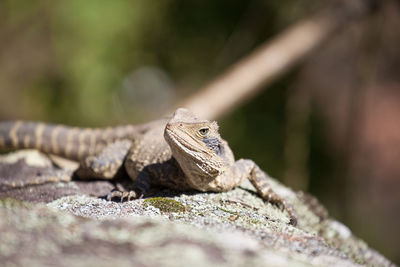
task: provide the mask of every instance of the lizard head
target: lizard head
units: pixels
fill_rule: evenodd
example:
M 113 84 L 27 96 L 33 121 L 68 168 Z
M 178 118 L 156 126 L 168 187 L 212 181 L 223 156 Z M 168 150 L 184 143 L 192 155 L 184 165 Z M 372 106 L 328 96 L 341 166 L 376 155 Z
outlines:
M 187 109 L 180 108 L 175 111 L 173 116 L 165 127 L 164 136 L 172 151 L 173 156 L 177 161 L 192 185 L 199 190 L 207 190 L 206 185 L 222 173 L 224 172 L 225 166 L 233 161 L 233 155 L 226 143 L 220 136 L 217 123 L 198 118 Z

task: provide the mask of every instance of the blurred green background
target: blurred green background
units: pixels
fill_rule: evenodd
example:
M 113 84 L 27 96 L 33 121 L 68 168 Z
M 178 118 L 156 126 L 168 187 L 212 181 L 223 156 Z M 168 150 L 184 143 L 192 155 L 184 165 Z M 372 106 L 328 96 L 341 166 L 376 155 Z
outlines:
M 50 1 L 2 0 L 0 4 L 0 120 L 18 119 L 37 120 L 74 125 L 99 126 L 143 122 L 160 116 L 180 100 L 191 94 L 255 48 L 297 21 L 314 13 L 332 1 L 303 0 L 273 1 L 254 0 L 248 1 L 199 1 L 167 0 L 163 1 L 89 0 Z M 334 217 L 344 222 L 356 234 L 394 261 L 400 262 L 400 231 L 398 227 L 400 204 L 400 92 L 400 26 L 399 6 L 392 0 L 376 13 L 348 26 L 316 51 L 303 63 L 292 70 L 254 99 L 220 120 L 222 136 L 229 141 L 237 157 L 251 158 L 272 175 L 295 189 L 308 191 L 317 196 Z

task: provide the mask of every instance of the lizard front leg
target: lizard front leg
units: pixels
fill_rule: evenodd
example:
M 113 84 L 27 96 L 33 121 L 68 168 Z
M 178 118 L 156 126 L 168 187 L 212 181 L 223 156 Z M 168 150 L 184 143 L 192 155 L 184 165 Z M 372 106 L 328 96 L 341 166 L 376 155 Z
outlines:
M 129 201 L 132 199 L 142 198 L 147 191 L 150 187 L 150 177 L 148 172 L 146 164 L 149 162 L 145 160 L 138 162 L 136 153 L 138 152 L 137 149 L 132 149 L 127 151 L 127 155 L 124 164 L 125 169 L 133 184 L 132 186 L 133 190 L 127 191 L 124 189 L 118 189 L 111 192 L 107 195 L 107 200 L 111 201 L 111 200 L 115 198 L 119 198 L 122 203 L 125 199 Z
M 150 187 L 150 179 L 148 173 L 145 171 L 141 171 L 137 177 L 134 180 L 133 190 L 128 191 L 122 190 L 115 190 L 111 192 L 107 195 L 107 200 L 110 201 L 115 198 L 119 198 L 122 203 L 125 199 L 129 201 L 132 199 L 139 199 L 143 197 Z
M 79 168 L 76 173 L 79 178 L 86 179 L 94 178 L 105 179 L 113 179 L 117 174 L 123 167 L 126 158 L 132 146 L 132 142 L 128 140 L 121 140 L 110 144 L 103 149 L 100 154 L 94 156 L 90 156 L 84 159 L 81 163 Z M 107 200 L 111 200 L 116 197 L 120 198 L 121 202 L 125 199 L 135 199 L 143 195 L 136 191 L 124 191 L 117 190 L 110 192 L 107 196 Z M 137 179 L 136 183 L 140 183 L 138 184 L 141 185 L 140 181 L 147 181 L 148 179 L 145 173 L 138 175 L 144 177 Z M 145 186 L 141 186 L 140 188 Z
M 290 224 L 297 225 L 297 217 L 292 205 L 288 204 L 283 198 L 273 191 L 272 187 L 269 183 L 269 176 L 259 168 L 259 166 L 251 160 L 246 159 L 242 159 L 235 162 L 233 168 L 235 180 L 242 180 L 247 177 L 256 189 L 259 195 L 265 200 L 271 203 L 276 204 L 282 208 L 287 211 L 290 217 Z
M 121 191 L 117 190 L 110 193 L 107 197 L 108 201 L 115 197 L 120 198 L 121 202 L 125 199 L 129 200 L 143 197 L 149 189 L 151 185 L 155 185 L 177 190 L 181 191 L 193 189 L 187 182 L 187 179 L 174 158 L 172 158 L 163 162 L 148 164 L 142 168 L 138 167 L 142 163 L 135 162 L 128 159 L 125 162 L 125 169 L 133 181 L 133 190 L 129 191 Z

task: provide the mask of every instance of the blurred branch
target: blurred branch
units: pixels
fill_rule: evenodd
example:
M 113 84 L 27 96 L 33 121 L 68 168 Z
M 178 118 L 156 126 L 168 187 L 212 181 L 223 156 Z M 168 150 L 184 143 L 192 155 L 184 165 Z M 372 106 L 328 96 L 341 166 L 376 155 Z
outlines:
M 336 32 L 352 21 L 359 19 L 369 14 L 377 8 L 379 0 L 357 0 L 347 1 L 345 0 L 318 13 L 307 19 L 302 20 L 257 49 L 248 56 L 237 63 L 202 89 L 179 105 L 188 108 L 201 117 L 212 119 L 222 116 L 247 100 L 253 97 L 262 89 L 309 55 L 313 50 L 324 42 Z

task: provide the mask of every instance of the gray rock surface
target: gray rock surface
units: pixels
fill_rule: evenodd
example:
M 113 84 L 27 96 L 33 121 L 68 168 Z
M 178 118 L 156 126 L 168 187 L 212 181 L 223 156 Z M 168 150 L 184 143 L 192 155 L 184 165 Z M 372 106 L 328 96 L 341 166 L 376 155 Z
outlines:
M 98 196 L 104 196 L 112 186 L 109 182 L 100 181 L 92 182 L 73 181 L 69 183 L 57 183 L 16 189 L 0 186 L 0 262 L 6 266 L 41 266 L 46 265 L 69 266 L 108 266 L 112 265 L 125 266 L 207 266 L 211 265 L 228 266 L 352 266 L 360 265 L 379 266 L 389 266 L 393 264 L 353 235 L 346 226 L 330 218 L 324 208 L 313 198 L 301 193 L 295 193 L 277 182 L 272 181 L 275 190 L 293 204 L 299 218 L 297 227 L 290 226 L 287 214 L 271 204 L 263 202 L 256 194 L 251 184 L 247 183 L 236 189 L 226 193 L 175 192 L 163 189 L 154 190 L 149 198 L 122 203 L 108 202 Z M 17 177 L 20 169 L 25 176 L 35 176 L 38 168 L 55 168 L 51 165 L 40 166 L 20 160 L 10 161 L 12 154 L 0 159 L 0 180 L 9 173 Z M 32 197 L 37 194 L 43 193 L 45 197 Z

